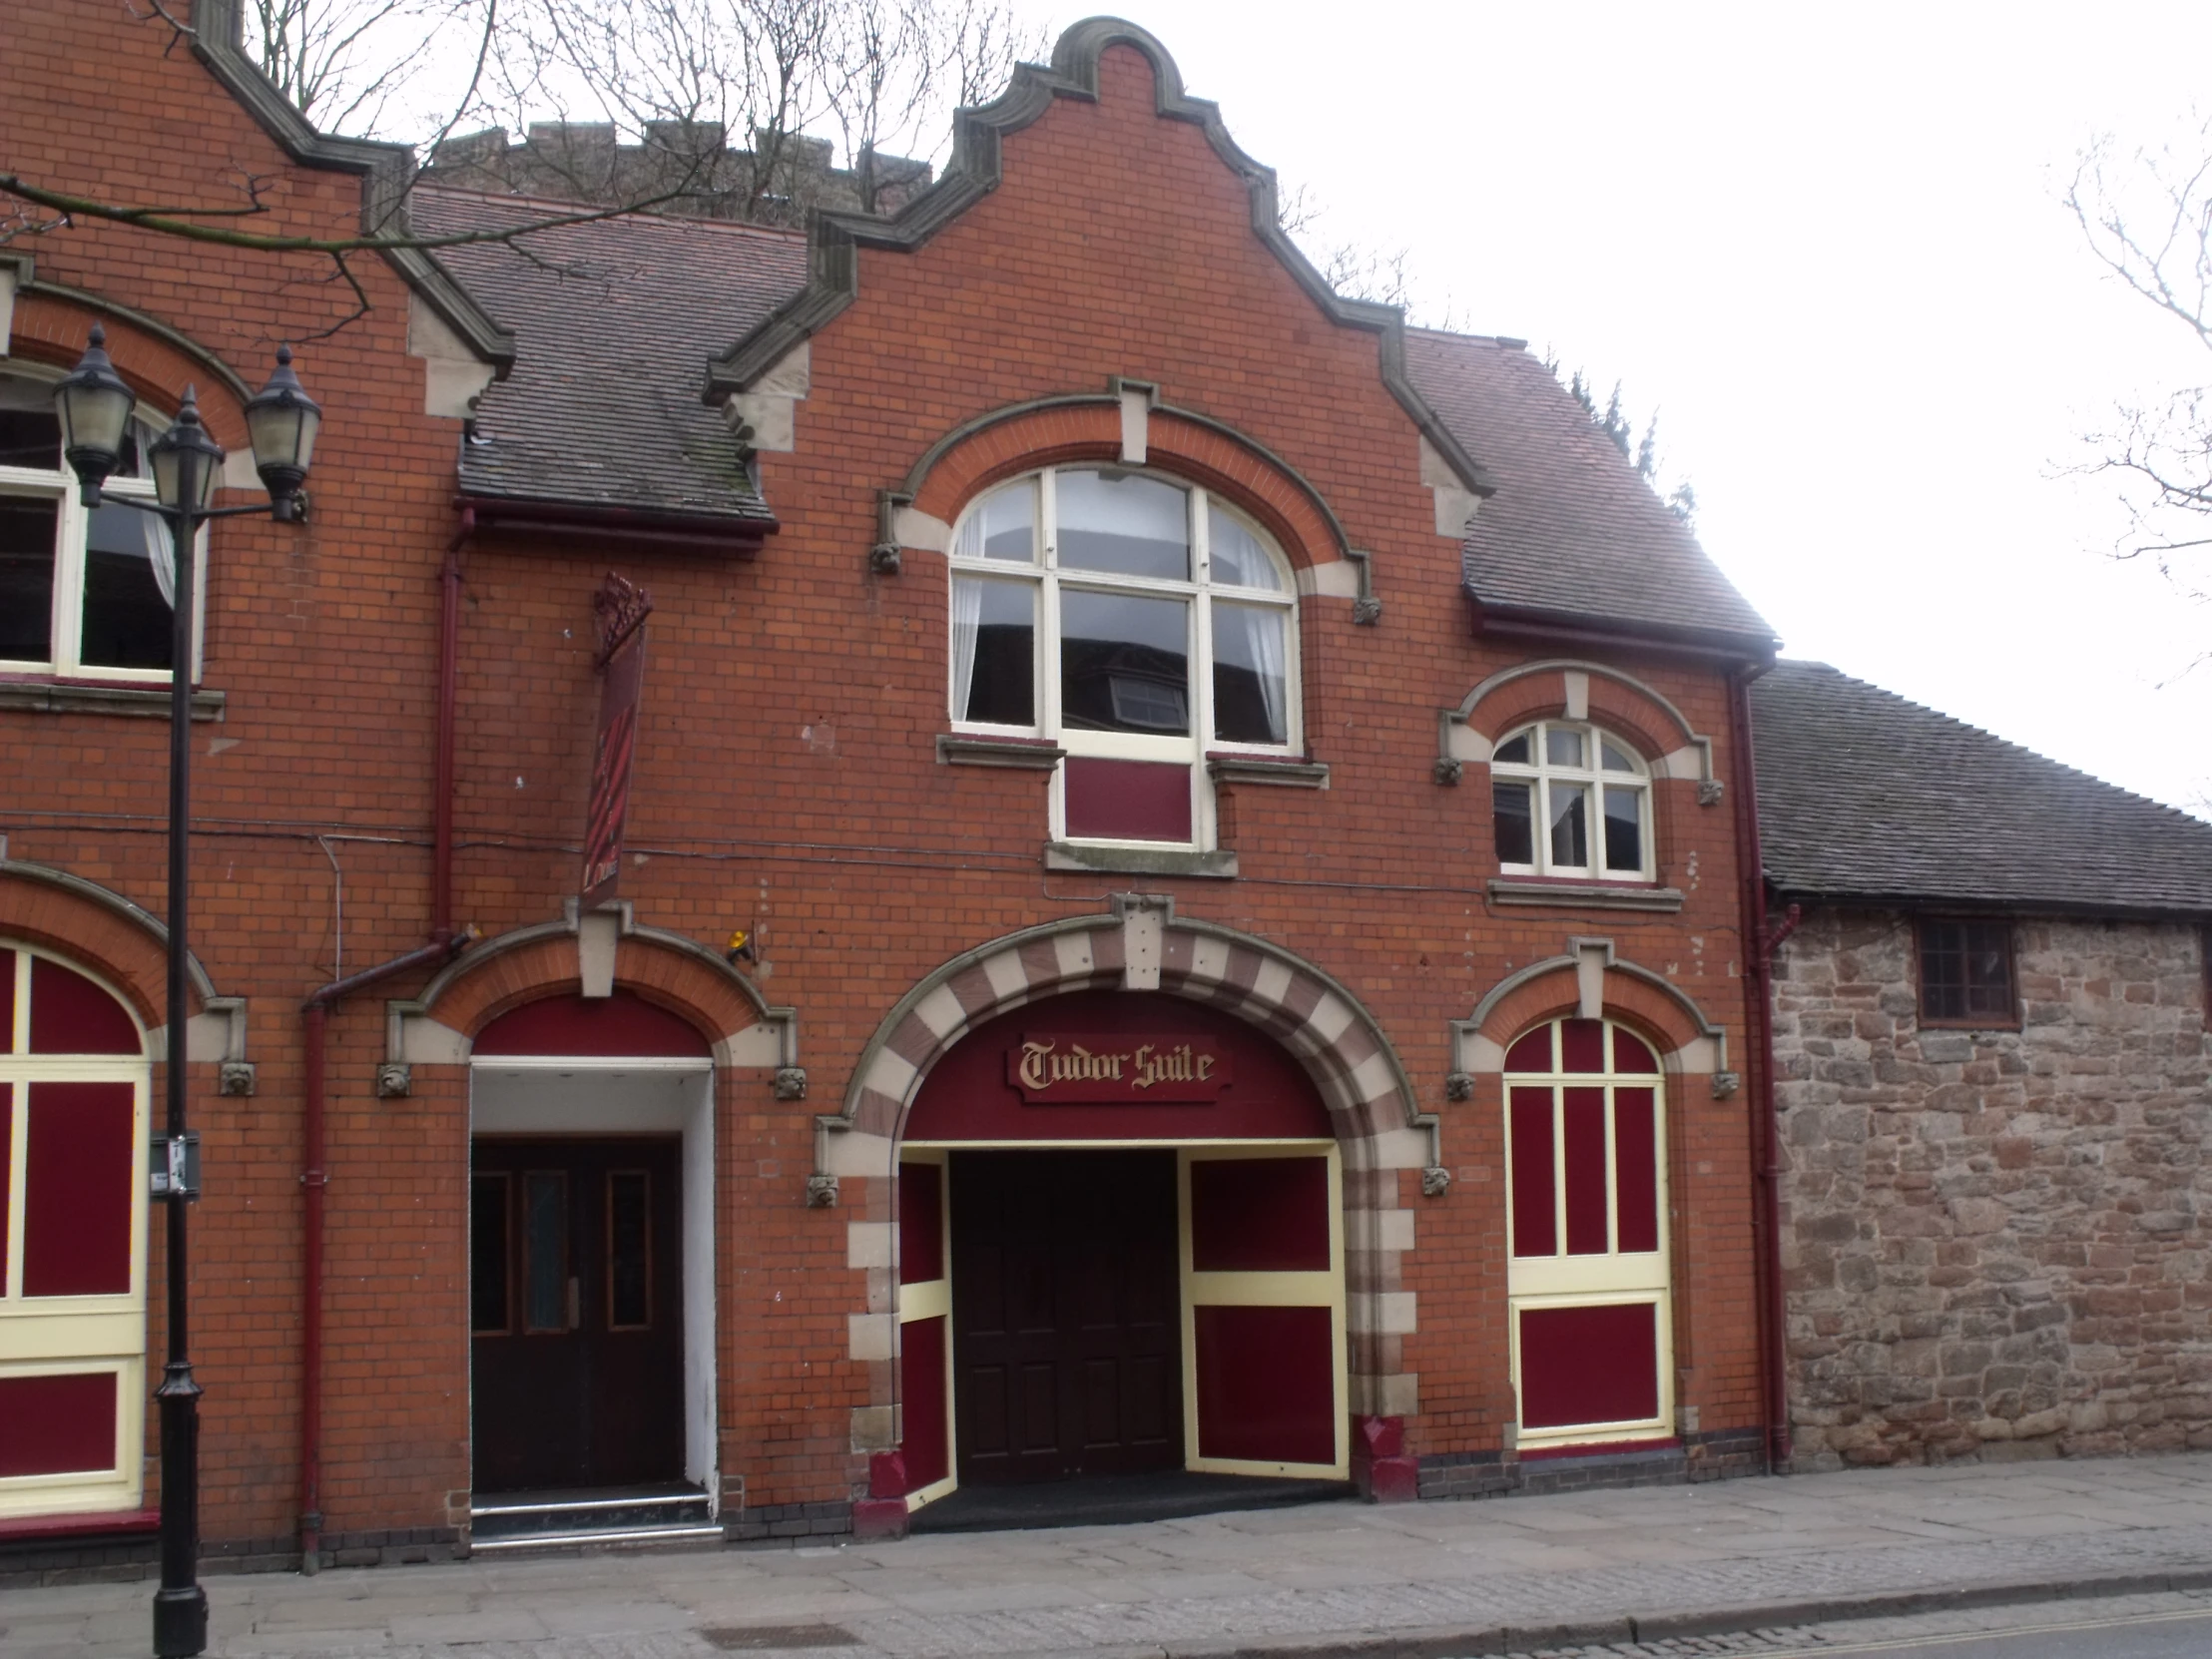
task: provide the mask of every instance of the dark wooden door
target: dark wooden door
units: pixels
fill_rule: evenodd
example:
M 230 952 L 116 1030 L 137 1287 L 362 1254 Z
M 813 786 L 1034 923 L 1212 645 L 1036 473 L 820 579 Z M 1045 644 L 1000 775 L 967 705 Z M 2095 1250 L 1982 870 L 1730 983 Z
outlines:
M 980 1484 L 1181 1467 L 1184 1462 L 1175 1157 L 1173 1151 L 957 1152 L 951 1158 L 952 1305 L 959 1477 Z
M 485 1137 L 473 1143 L 471 1249 L 473 1481 L 478 1492 L 639 1484 L 680 1478 L 684 1454 L 680 1180 L 681 1139 L 671 1136 L 536 1138 Z

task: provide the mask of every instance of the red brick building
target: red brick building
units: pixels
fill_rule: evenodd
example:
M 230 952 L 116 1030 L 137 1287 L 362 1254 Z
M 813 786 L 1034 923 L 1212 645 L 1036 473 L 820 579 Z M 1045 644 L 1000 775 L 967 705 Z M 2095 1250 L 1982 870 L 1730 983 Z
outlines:
M 7 999 L 7 1276 L 0 1306 L 0 1532 L 25 1566 L 122 1552 L 156 1496 L 142 1401 L 163 1339 L 138 1161 L 161 1068 L 166 658 L 152 644 L 160 562 L 66 489 L 46 399 L 99 322 L 153 430 L 194 382 L 216 437 L 243 453 L 242 399 L 283 337 L 327 411 L 305 524 L 219 523 L 207 558 L 193 851 L 197 1013 L 184 1046 L 208 1169 L 193 1257 L 209 1552 L 245 1558 L 419 1558 L 529 1530 L 718 1529 L 733 1539 L 920 1524 L 937 1502 L 1081 1475 L 1357 1480 L 1378 1496 L 1453 1495 L 1579 1480 L 1686 1478 L 1763 1466 L 1778 1408 L 1745 940 L 1759 924 L 1742 688 L 1773 653 L 1768 631 L 1521 341 L 1408 330 L 1393 310 L 1337 298 L 1278 229 L 1273 185 L 1143 30 L 1092 20 L 961 127 L 945 177 L 888 221 L 828 214 L 808 233 L 641 218 L 352 265 L 372 308 L 336 333 L 327 268 L 82 222 L 1 250 L 0 474 L 0 984 Z M 265 230 L 339 237 L 387 198 L 395 153 L 312 135 L 232 48 L 235 7 L 202 0 L 191 54 L 120 13 L 37 0 L 11 13 L 0 145 L 23 176 L 112 201 L 224 205 L 222 166 L 262 179 Z M 625 838 L 583 889 L 603 688 L 644 654 Z M 418 234 L 513 224 L 529 203 L 422 190 L 407 207 Z

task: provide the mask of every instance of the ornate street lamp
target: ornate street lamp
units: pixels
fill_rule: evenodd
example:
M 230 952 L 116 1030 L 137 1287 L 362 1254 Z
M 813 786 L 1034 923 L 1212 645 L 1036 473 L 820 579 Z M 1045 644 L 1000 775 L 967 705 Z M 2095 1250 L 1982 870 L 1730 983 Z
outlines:
M 174 563 L 169 829 L 166 1131 L 155 1143 L 153 1191 L 166 1202 L 168 1358 L 159 1389 L 161 1456 L 161 1584 L 154 1603 L 154 1647 L 159 1659 L 187 1659 L 207 1648 L 207 1597 L 198 1580 L 198 1405 L 201 1394 L 189 1358 L 188 1202 L 199 1195 L 198 1136 L 189 1129 L 187 1108 L 189 768 L 196 550 L 201 526 L 214 518 L 264 513 L 288 523 L 300 516 L 301 491 L 321 413 L 291 370 L 289 347 L 280 347 L 272 381 L 246 407 L 258 468 L 272 499 L 267 505 L 212 507 L 226 454 L 202 424 L 194 389 L 188 386 L 173 426 L 150 446 L 158 501 L 102 496 L 103 483 L 118 465 L 135 397 L 104 351 L 104 329 L 94 326 L 87 351 L 55 391 L 68 463 L 78 475 L 84 505 L 118 504 L 160 516 L 172 533 Z

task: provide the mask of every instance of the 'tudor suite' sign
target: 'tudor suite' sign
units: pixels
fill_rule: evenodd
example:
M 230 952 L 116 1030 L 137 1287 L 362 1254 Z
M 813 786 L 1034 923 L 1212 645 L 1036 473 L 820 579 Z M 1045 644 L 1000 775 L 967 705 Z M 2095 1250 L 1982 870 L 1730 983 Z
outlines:
M 1143 1037 L 1095 1034 L 1027 1034 L 1006 1055 L 1007 1080 L 1028 1104 L 1142 1104 L 1214 1102 L 1232 1081 L 1231 1058 L 1209 1036 L 1184 1034 Z

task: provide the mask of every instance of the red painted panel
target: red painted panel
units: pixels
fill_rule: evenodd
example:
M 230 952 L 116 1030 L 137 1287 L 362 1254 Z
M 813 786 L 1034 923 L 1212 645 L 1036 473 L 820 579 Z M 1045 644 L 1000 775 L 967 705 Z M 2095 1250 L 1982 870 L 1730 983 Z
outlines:
M 1193 1161 L 1191 1167 L 1191 1219 L 1194 1270 L 1201 1272 L 1328 1271 L 1332 1265 L 1326 1156 Z
M 130 1288 L 131 1209 L 134 1181 L 142 1179 L 143 1155 L 133 1139 L 133 1085 L 120 1082 L 44 1082 L 29 1085 L 22 1290 L 27 1297 L 126 1294 Z
M 43 1054 L 109 1054 L 138 1055 L 142 1049 L 136 1025 L 123 1005 L 94 981 L 47 957 L 33 957 L 31 974 L 30 1051 Z
M 944 1278 L 943 1247 L 943 1169 L 938 1164 L 912 1162 L 900 1164 L 898 1185 L 900 1284 L 928 1283 Z
M 1643 1303 L 1609 1306 L 1522 1310 L 1519 1324 L 1521 1420 L 1524 1428 L 1548 1428 L 1575 1424 L 1648 1419 L 1658 1412 L 1656 1306 Z
M 1552 1070 L 1552 1026 L 1548 1023 L 1524 1034 L 1507 1051 L 1504 1068 L 1508 1072 L 1549 1074 Z
M 1166 995 L 1085 990 L 1030 1004 L 979 1025 L 932 1067 L 909 1114 L 903 1135 L 911 1140 L 988 1142 L 1088 1139 L 1200 1140 L 1254 1138 L 1334 1138 L 1334 1128 L 1314 1084 L 1295 1059 L 1265 1033 L 1218 1009 Z M 1097 1033 L 1101 1038 L 1141 1032 L 1147 1040 L 1174 1033 L 1208 1036 L 1233 1062 L 1234 1083 L 1213 1103 L 1027 1105 L 1007 1076 L 1004 1056 L 1022 1043 L 1024 1032 L 1045 1029 L 1063 1033 Z
M 1600 1020 L 1568 1019 L 1560 1022 L 1562 1057 L 1561 1070 L 1571 1073 L 1601 1073 L 1606 1069 L 1604 1043 L 1605 1026 Z
M 12 1085 L 0 1081 L 0 1294 L 4 1294 L 8 1278 L 12 1183 Z
M 610 997 L 590 999 L 574 994 L 549 997 L 526 1003 L 492 1020 L 477 1037 L 472 1049 L 475 1055 L 564 1055 L 606 1057 L 709 1057 L 712 1050 L 706 1038 L 684 1018 L 630 993 L 618 991 Z
M 1653 1050 L 1639 1038 L 1622 1028 L 1614 1027 L 1615 1058 L 1614 1071 L 1626 1074 L 1657 1074 L 1661 1068 Z
M 16 953 L 9 948 L 0 945 L 0 1053 L 12 1051 L 14 1039 L 14 1003 L 16 991 Z
M 1623 1252 L 1655 1252 L 1659 1247 L 1659 1220 L 1655 1093 L 1654 1089 L 1622 1087 L 1615 1090 L 1615 1176 L 1617 1191 L 1618 1249 Z
M 117 1462 L 117 1376 L 112 1373 L 0 1378 L 0 1477 L 25 1476 L 112 1470 Z
M 1564 1090 L 1563 1121 L 1566 1227 L 1566 1250 L 1569 1255 L 1602 1254 L 1608 1250 L 1608 1206 L 1603 1089 L 1594 1087 L 1569 1087 Z
M 1194 1310 L 1199 1450 L 1203 1457 L 1325 1463 L 1334 1462 L 1337 1413 L 1331 1312 L 1326 1308 L 1201 1306 Z
M 1513 1088 L 1510 1105 L 1512 1234 L 1512 1253 L 1516 1256 L 1549 1256 L 1557 1253 L 1552 1125 L 1552 1090 L 1539 1087 Z
M 908 1322 L 901 1327 L 902 1447 L 909 1491 L 943 1478 L 949 1471 L 945 1350 L 947 1321 L 942 1317 Z
M 1072 837 L 1183 842 L 1192 840 L 1191 772 L 1185 765 L 1075 757 L 1065 761 L 1065 832 Z

